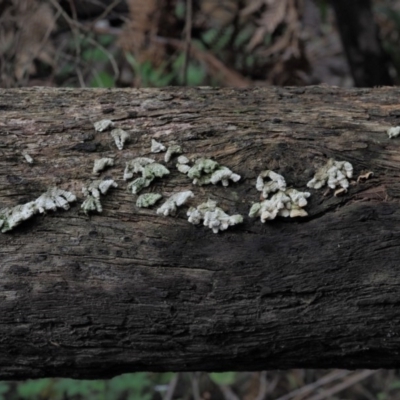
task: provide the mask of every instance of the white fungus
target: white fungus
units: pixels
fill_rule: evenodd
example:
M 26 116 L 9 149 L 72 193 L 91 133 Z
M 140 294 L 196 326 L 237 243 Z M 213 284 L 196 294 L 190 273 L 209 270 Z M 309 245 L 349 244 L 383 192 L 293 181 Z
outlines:
M 223 186 L 228 186 L 230 180 L 236 182 L 241 179 L 240 175 L 234 173 L 227 167 L 219 165 L 216 161 L 205 158 L 201 158 L 197 159 L 192 167 L 187 166 L 189 161 L 186 157 L 183 159 L 178 158 L 178 162 L 177 167 L 180 172 L 187 174 L 189 178 L 193 179 L 192 183 L 199 186 L 206 185 L 211 183 L 215 185 L 219 182 L 221 182 Z
M 96 174 L 100 173 L 100 172 L 108 166 L 114 166 L 114 160 L 111 158 L 102 158 L 94 161 L 93 173 Z
M 307 183 L 307 187 L 316 189 L 320 189 L 322 187 L 326 184 L 333 190 L 339 186 L 346 190 L 349 186 L 349 182 L 348 179 L 353 177 L 353 168 L 350 162 L 342 161 L 336 161 L 332 159 L 329 159 L 326 165 L 322 167 L 318 170 L 314 176 L 314 178 Z
M 286 182 L 283 176 L 274 172 L 270 170 L 266 170 L 261 172 L 257 179 L 256 184 L 256 189 L 262 192 L 262 195 L 265 199 L 268 198 L 269 194 L 280 190 L 284 191 L 286 188 Z M 268 180 L 264 179 L 268 177 Z
M 126 180 L 130 179 L 134 176 L 133 175 L 138 173 L 142 173 L 143 170 L 145 166 L 151 163 L 155 163 L 155 160 L 150 158 L 142 157 L 138 157 L 126 163 L 123 179 Z
M 169 146 L 166 153 L 164 157 L 165 162 L 169 162 L 171 159 L 173 155 L 182 153 L 182 149 L 180 145 L 172 145 L 170 146 Z
M 97 132 L 102 132 L 114 126 L 114 124 L 111 120 L 107 119 L 103 119 L 94 123 L 94 127 Z
M 142 208 L 147 208 L 152 206 L 163 197 L 161 194 L 155 193 L 145 193 L 147 194 L 143 194 L 138 197 L 136 202 L 136 206 Z
M 23 153 L 23 155 L 26 161 L 30 164 L 32 164 L 34 160 L 33 159 L 28 153 Z
M 62 208 L 68 210 L 70 207 L 69 203 L 76 201 L 76 196 L 72 193 L 55 187 L 51 187 L 48 191 L 44 193 L 35 200 L 22 205 L 17 206 L 0 210 L 0 224 L 1 232 L 6 232 L 11 230 L 17 226 L 22 222 L 30 218 L 34 215 L 40 213 L 50 210 L 54 211 L 58 208 Z
M 122 150 L 124 147 L 125 143 L 129 141 L 130 139 L 130 134 L 125 131 L 121 129 L 117 128 L 118 129 L 114 129 L 111 131 L 111 135 L 114 139 L 116 145 L 119 150 Z
M 217 207 L 217 202 L 213 201 L 209 199 L 206 203 L 202 203 L 196 208 L 190 207 L 187 213 L 189 222 L 195 224 L 199 224 L 203 220 L 204 226 L 208 226 L 215 233 L 225 230 L 229 227 L 243 222 L 243 217 L 240 215 L 236 215 L 230 216 L 224 212 L 221 208 Z
M 110 188 L 114 187 L 118 187 L 117 183 L 112 179 L 106 179 L 104 180 L 96 180 L 90 183 L 90 185 L 82 187 L 82 192 L 86 198 L 81 206 L 85 213 L 87 214 L 92 211 L 96 211 L 100 213 L 102 212 L 102 206 L 100 200 L 100 194 L 106 195 Z
M 157 214 L 166 216 L 175 214 L 177 210 L 177 207 L 181 206 L 186 203 L 189 199 L 194 197 L 194 195 L 192 191 L 185 191 L 174 194 L 169 198 L 168 198 L 166 202 L 160 206 L 157 210 Z
M 303 217 L 308 215 L 306 211 L 302 208 L 307 205 L 307 198 L 311 196 L 309 192 L 301 192 L 295 189 L 291 188 L 284 191 L 280 190 L 273 194 L 270 198 L 258 203 L 253 204 L 248 215 L 251 217 L 260 217 L 262 224 L 267 220 L 273 220 L 278 216 L 294 218 L 295 217 Z
M 397 127 L 392 127 L 387 130 L 387 133 L 390 139 L 396 137 L 400 135 L 400 126 L 395 126 Z
M 154 139 L 152 139 L 151 144 L 151 152 L 154 153 L 164 152 L 166 149 L 166 147 L 162 144 Z

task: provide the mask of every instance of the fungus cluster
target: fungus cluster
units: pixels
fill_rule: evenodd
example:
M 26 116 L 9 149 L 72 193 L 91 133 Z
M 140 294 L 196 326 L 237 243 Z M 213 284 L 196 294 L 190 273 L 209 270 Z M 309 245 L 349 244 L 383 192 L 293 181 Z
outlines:
M 295 218 L 293 217 L 303 217 L 308 215 L 306 211 L 303 209 L 307 204 L 307 198 L 310 197 L 310 193 L 298 191 L 297 189 L 286 187 L 286 182 L 283 176 L 276 173 L 270 170 L 262 171 L 257 179 L 256 186 L 257 190 L 262 192 L 262 197 L 266 199 L 258 203 L 253 204 L 249 212 L 249 217 L 260 217 L 261 222 L 263 223 L 267 220 L 273 220 L 278 216 Z
M 14 207 L 0 210 L 0 228 L 3 233 L 11 230 L 17 226 L 22 222 L 30 218 L 34 215 L 39 213 L 43 213 L 49 210 L 56 211 L 58 207 L 68 211 L 70 207 L 69 203 L 76 201 L 76 197 L 73 193 L 60 189 L 56 187 L 52 187 L 35 200 L 22 205 L 18 205 Z
M 193 184 L 199 186 L 206 185 L 211 183 L 215 185 L 219 182 L 221 182 L 223 186 L 228 186 L 230 181 L 237 182 L 241 179 L 240 175 L 232 172 L 229 168 L 220 165 L 214 160 L 206 158 L 200 158 L 195 161 L 193 166 L 189 166 L 189 160 L 184 156 L 178 157 L 177 169 L 181 172 L 185 174 L 191 179 Z
M 124 180 L 128 180 L 133 178 L 134 174 L 142 174 L 142 176 L 136 179 L 128 184 L 128 189 L 134 194 L 136 194 L 146 187 L 148 187 L 155 178 L 161 178 L 164 176 L 169 174 L 170 172 L 164 165 L 157 163 L 154 159 L 143 157 L 138 157 L 126 163 L 124 174 Z
M 207 202 L 201 204 L 196 208 L 190 207 L 187 213 L 188 221 L 193 224 L 200 224 L 203 219 L 203 226 L 208 226 L 215 233 L 225 230 L 229 227 L 243 222 L 243 217 L 240 215 L 234 215 L 230 216 L 224 212 L 221 208 L 217 207 L 217 202 L 209 199 Z
M 118 187 L 117 183 L 111 179 L 106 179 L 104 180 L 96 180 L 91 182 L 89 186 L 85 186 L 82 188 L 82 192 L 85 197 L 85 199 L 81 207 L 86 214 L 90 213 L 95 211 L 101 213 L 102 211 L 102 206 L 100 200 L 100 194 L 106 195 L 110 188 L 114 187 Z
M 322 167 L 317 171 L 312 180 L 307 183 L 307 187 L 317 189 L 321 189 L 326 183 L 332 190 L 339 186 L 345 190 L 349 187 L 349 183 L 348 179 L 352 178 L 353 174 L 353 167 L 350 162 L 344 161 L 336 161 L 332 159 L 329 159 L 325 166 Z

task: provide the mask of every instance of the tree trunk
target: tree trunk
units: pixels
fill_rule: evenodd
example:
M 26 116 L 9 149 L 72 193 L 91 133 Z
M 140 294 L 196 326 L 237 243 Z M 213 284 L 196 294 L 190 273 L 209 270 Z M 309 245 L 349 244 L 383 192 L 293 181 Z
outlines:
M 378 27 L 374 19 L 371 0 L 330 0 L 335 12 L 338 26 L 342 42 L 352 74 L 354 81 L 356 87 L 372 87 L 382 85 L 392 85 L 393 82 L 389 72 L 389 56 L 384 52 L 379 35 Z
M 387 368 L 399 367 L 400 279 L 400 138 L 389 139 L 386 130 L 398 123 L 400 89 L 347 90 L 325 87 L 246 89 L 178 88 L 131 90 L 88 90 L 43 88 L 0 90 L 0 209 L 30 202 L 54 186 L 73 192 L 79 199 L 70 209 L 39 214 L 0 236 L 1 271 L 0 290 L 0 379 L 12 379 L 60 376 L 87 378 L 107 377 L 130 371 L 248 370 L 302 367 Z M 174 217 L 157 216 L 155 209 L 136 208 L 136 197 L 126 190 L 127 183 L 122 179 L 125 162 L 142 155 L 162 160 L 163 154 L 150 154 L 150 142 L 153 137 L 165 145 L 180 144 L 187 158 L 210 157 L 241 175 L 241 180 L 226 187 L 219 185 L 196 186 L 175 168 L 176 158 L 166 164 L 172 173 L 145 189 L 168 196 L 180 190 L 192 190 L 195 196 L 188 204 L 193 206 L 212 198 L 229 214 L 242 214 L 245 221 L 215 235 L 208 227 L 188 223 L 185 204 Z M 285 176 L 288 185 L 312 193 L 306 208 L 308 218 L 278 218 L 264 223 L 247 215 L 252 204 L 261 198 L 254 184 L 259 173 L 267 168 Z M 108 156 L 115 157 L 115 166 L 100 174 L 117 180 L 118 187 L 101 197 L 103 213 L 86 215 L 80 208 L 83 198 L 81 187 L 93 178 L 93 160 Z M 329 158 L 352 163 L 355 177 L 347 192 L 335 198 L 332 191 L 309 189 L 305 185 Z M 133 136 L 123 150 L 117 150 L 109 132 L 95 132 L 92 123 L 107 117 Z M 375 175 L 357 183 L 355 178 L 370 171 Z M 33 163 L 28 163 L 23 154 L 33 157 Z

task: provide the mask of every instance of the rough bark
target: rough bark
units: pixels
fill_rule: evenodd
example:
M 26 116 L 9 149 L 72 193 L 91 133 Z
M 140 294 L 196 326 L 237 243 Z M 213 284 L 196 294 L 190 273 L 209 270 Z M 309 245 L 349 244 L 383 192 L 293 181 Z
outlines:
M 45 376 L 104 377 L 137 370 L 248 370 L 301 367 L 384 368 L 399 367 L 400 239 L 400 139 L 389 139 L 385 129 L 398 123 L 400 89 L 348 90 L 324 87 L 274 88 L 242 90 L 201 88 L 118 90 L 38 89 L 0 90 L 0 209 L 33 200 L 53 185 L 75 192 L 80 201 L 68 211 L 51 212 L 33 218 L 9 233 L 0 234 L 0 379 L 14 379 Z M 193 187 L 187 177 L 177 172 L 172 161 L 170 177 L 156 182 L 150 189 L 167 195 L 179 189 L 195 191 L 194 205 L 212 197 L 230 214 L 239 213 L 245 216 L 244 223 L 217 234 L 203 226 L 188 224 L 184 206 L 174 218 L 157 216 L 154 209 L 138 209 L 122 178 L 125 161 L 140 155 L 149 156 L 150 140 L 155 137 L 165 144 L 180 143 L 188 157 L 209 156 L 243 176 L 241 181 L 226 188 L 218 186 Z M 252 203 L 260 199 L 254 183 L 259 172 L 268 168 L 284 175 L 289 185 L 303 189 L 315 170 L 329 158 L 352 162 L 356 175 L 373 170 L 373 178 L 353 185 L 341 198 L 313 189 L 307 209 L 309 217 L 295 219 L 279 218 L 266 224 L 246 216 Z M 103 213 L 87 217 L 80 209 L 82 185 L 92 178 L 93 159 L 115 154 L 116 164 L 101 175 L 114 177 L 120 186 L 102 199 Z M 133 141 L 118 152 L 108 132 L 94 133 L 93 122 L 103 118 L 113 119 L 117 126 L 133 132 Z M 35 161 L 28 165 L 21 152 L 27 151 Z

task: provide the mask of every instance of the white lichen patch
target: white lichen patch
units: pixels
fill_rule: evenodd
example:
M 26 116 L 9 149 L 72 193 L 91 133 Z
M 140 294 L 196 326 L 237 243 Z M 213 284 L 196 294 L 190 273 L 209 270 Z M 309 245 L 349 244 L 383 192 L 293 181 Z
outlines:
M 86 198 L 81 206 L 81 207 L 87 215 L 90 212 L 95 211 L 101 213 L 103 209 L 100 200 L 100 194 L 104 195 L 113 187 L 118 187 L 118 184 L 112 179 L 106 179 L 104 180 L 96 180 L 90 183 L 90 185 L 82 187 L 82 192 Z
M 136 179 L 128 185 L 128 190 L 132 191 L 133 195 L 139 193 L 143 188 L 148 187 L 155 178 L 161 178 L 164 176 L 169 174 L 170 172 L 164 165 L 157 163 L 152 159 L 143 157 L 139 157 L 127 163 L 124 173 L 124 179 L 127 180 L 133 177 L 133 175 L 137 173 L 141 173 L 142 177 Z
M 82 204 L 81 207 L 87 215 L 91 212 L 96 212 L 101 213 L 103 209 L 99 198 L 97 198 L 91 195 L 88 195 Z
M 154 139 L 152 139 L 151 144 L 151 152 L 153 153 L 157 153 L 166 151 L 166 147 L 161 143 L 157 141 Z
M 136 206 L 142 208 L 147 208 L 152 206 L 156 203 L 163 197 L 161 194 L 157 193 L 145 193 L 147 194 L 143 194 L 138 197 L 136 202 Z
M 166 153 L 164 157 L 165 162 L 169 162 L 171 159 L 173 155 L 182 153 L 182 149 L 180 145 L 172 145 L 170 146 L 169 146 Z
M 93 173 L 96 174 L 98 174 L 107 167 L 110 166 L 114 166 L 114 159 L 110 158 L 102 158 L 94 161 Z
M 187 158 L 183 159 L 179 157 L 177 167 L 180 172 L 187 174 L 189 178 L 193 179 L 192 183 L 199 186 L 206 185 L 211 183 L 215 185 L 219 182 L 221 182 L 223 186 L 228 186 L 230 181 L 237 182 L 241 179 L 240 175 L 232 172 L 229 168 L 219 165 L 215 160 L 204 158 L 197 159 L 192 167 L 189 167 Z
M 40 213 L 50 210 L 54 211 L 58 208 L 62 208 L 68 210 L 70 207 L 69 203 L 76 201 L 76 197 L 73 193 L 60 189 L 56 187 L 52 187 L 35 200 L 22 205 L 17 206 L 0 210 L 0 224 L 1 232 L 7 232 L 13 229 L 22 222 L 29 219 L 34 215 Z
M 94 125 L 95 131 L 100 132 L 102 132 L 114 126 L 114 124 L 111 120 L 107 119 L 103 119 L 94 123 Z
M 187 174 L 188 172 L 191 168 L 188 164 L 189 163 L 189 159 L 185 156 L 182 155 L 178 157 L 176 166 L 179 172 L 184 173 L 182 174 Z
M 90 183 L 90 184 L 91 185 L 82 187 L 82 193 L 86 196 L 92 195 L 92 196 L 96 198 L 100 198 L 100 193 L 104 195 L 107 194 L 108 190 L 113 187 L 118 187 L 118 184 L 112 179 L 106 179 L 104 180 L 96 180 Z
M 166 216 L 171 215 L 175 215 L 177 208 L 185 204 L 189 199 L 194 197 L 194 195 L 192 191 L 185 191 L 174 194 L 169 199 L 157 209 L 157 214 Z
M 279 190 L 284 191 L 286 188 L 286 181 L 282 175 L 278 174 L 271 170 L 266 170 L 261 172 L 257 179 L 256 184 L 256 189 L 262 192 L 262 196 L 266 199 L 270 193 L 273 193 Z
M 76 201 L 76 197 L 73 193 L 60 189 L 56 187 L 51 187 L 48 191 L 44 193 L 38 198 L 35 201 L 38 211 L 38 212 L 42 213 L 48 210 L 56 211 L 57 208 L 62 208 L 67 211 L 70 207 L 69 203 Z
M 112 136 L 118 149 L 121 150 L 124 148 L 125 143 L 127 143 L 130 139 L 130 134 L 127 132 L 121 129 L 117 128 L 118 129 L 113 129 L 111 132 L 111 136 Z
M 126 180 L 133 178 L 133 175 L 138 173 L 142 173 L 145 166 L 152 163 L 155 163 L 155 160 L 150 158 L 142 157 L 138 157 L 126 163 L 123 179 Z
M 151 184 L 152 180 L 153 179 L 147 179 L 143 177 L 140 177 L 129 183 L 127 187 L 128 191 L 131 191 L 132 194 L 137 194 L 143 189 L 147 187 Z
M 321 189 L 326 183 L 332 189 L 336 189 L 338 186 L 346 190 L 349 186 L 349 182 L 348 179 L 352 178 L 353 174 L 353 167 L 350 162 L 342 161 L 336 161 L 332 159 L 329 159 L 326 165 L 320 168 L 314 176 L 314 178 L 307 183 L 307 187 L 317 189 Z
M 152 163 L 147 165 L 143 168 L 142 175 L 144 178 L 153 180 L 153 179 L 157 178 L 161 178 L 166 175 L 170 174 L 170 172 L 164 165 L 157 163 Z
M 270 198 L 258 203 L 253 204 L 248 215 L 251 217 L 257 217 L 259 216 L 262 223 L 268 220 L 273 220 L 278 216 L 294 218 L 308 216 L 307 212 L 303 209 L 307 204 L 307 198 L 311 196 L 309 192 L 301 192 L 295 189 L 292 188 L 284 190 L 280 190 L 272 195 Z
M 240 214 L 236 215 L 230 216 L 224 212 L 221 208 L 217 207 L 217 202 L 210 200 L 206 202 L 201 204 L 196 208 L 190 207 L 187 213 L 189 222 L 195 224 L 199 224 L 203 220 L 204 226 L 208 226 L 215 233 L 225 230 L 229 227 L 243 222 L 243 218 Z
M 26 161 L 30 164 L 32 164 L 34 161 L 32 157 L 27 153 L 23 153 L 23 155 Z
M 390 139 L 393 138 L 394 138 L 400 135 L 400 126 L 395 126 L 397 127 L 392 127 L 387 130 L 387 133 Z

